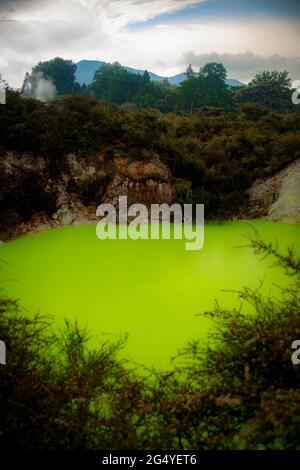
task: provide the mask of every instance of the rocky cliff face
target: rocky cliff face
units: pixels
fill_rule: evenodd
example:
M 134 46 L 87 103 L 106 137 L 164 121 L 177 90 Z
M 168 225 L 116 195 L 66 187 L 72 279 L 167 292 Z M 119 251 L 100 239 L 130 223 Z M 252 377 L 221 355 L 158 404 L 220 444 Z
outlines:
M 104 153 L 88 158 L 78 158 L 74 155 L 69 155 L 61 172 L 55 176 L 51 176 L 47 162 L 41 158 L 25 154 L 20 155 L 11 152 L 1 156 L 0 163 L 0 201 L 1 211 L 0 230 L 0 240 L 5 240 L 30 232 L 64 225 L 93 223 L 97 222 L 96 211 L 98 205 L 105 202 L 117 206 L 119 196 L 127 196 L 129 205 L 137 202 L 145 204 L 149 208 L 152 203 L 174 203 L 173 179 L 170 171 L 155 154 L 144 160 L 131 160 L 121 155 L 109 158 Z M 257 181 L 249 190 L 249 204 L 247 209 L 241 210 L 240 218 L 260 218 L 291 223 L 300 223 L 300 160 L 297 160 L 275 175 L 266 179 Z
M 101 154 L 95 157 L 83 159 L 72 155 L 68 156 L 65 169 L 55 178 L 49 176 L 46 162 L 41 158 L 23 154 L 7 153 L 0 162 L 1 183 L 8 200 L 18 198 L 20 204 L 14 204 L 22 207 L 22 201 L 31 190 L 30 183 L 18 196 L 18 186 L 24 186 L 23 182 L 29 174 L 34 187 L 37 179 L 42 175 L 41 179 L 44 190 L 52 196 L 54 200 L 53 209 L 47 212 L 34 210 L 32 215 L 24 221 L 18 215 L 9 213 L 9 220 L 2 222 L 0 239 L 4 240 L 25 233 L 63 225 L 92 223 L 97 221 L 96 212 L 98 205 L 104 202 L 117 205 L 119 196 L 128 196 L 128 205 L 137 202 L 142 203 L 149 207 L 153 203 L 171 203 L 173 199 L 172 184 L 172 177 L 168 168 L 162 163 L 156 154 L 146 160 L 129 161 L 126 157 L 119 155 L 112 159 L 108 159 L 106 155 Z M 40 197 L 38 192 L 36 198 Z
M 104 197 L 105 202 L 117 203 L 119 195 L 127 196 L 129 205 L 138 202 L 149 206 L 154 203 L 171 203 L 173 198 L 171 179 L 171 174 L 167 167 L 160 161 L 158 157 L 146 162 L 140 161 L 128 162 L 128 159 L 120 157 L 114 160 L 114 171 L 111 180 L 108 185 Z
M 286 223 L 300 223 L 300 160 L 289 165 L 284 169 L 275 175 L 264 180 L 259 180 L 249 189 L 249 206 L 250 216 L 259 218 L 262 217 L 268 220 L 285 222 Z

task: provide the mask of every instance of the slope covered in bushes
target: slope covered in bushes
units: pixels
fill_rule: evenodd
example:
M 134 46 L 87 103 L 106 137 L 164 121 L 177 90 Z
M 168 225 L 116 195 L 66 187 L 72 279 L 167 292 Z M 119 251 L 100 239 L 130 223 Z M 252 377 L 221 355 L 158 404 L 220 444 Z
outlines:
M 8 91 L 6 106 L 0 106 L 0 164 L 5 167 L 6 156 L 9 151 L 18 152 L 20 160 L 28 153 L 44 160 L 43 170 L 40 175 L 26 174 L 12 183 L 1 170 L 1 218 L 6 220 L 8 211 L 13 210 L 24 219 L 34 212 L 42 211 L 49 213 L 55 209 L 52 192 L 56 181 L 63 174 L 68 174 L 68 155 L 73 154 L 84 161 L 92 156 L 99 156 L 107 162 L 113 161 L 118 156 L 125 156 L 130 161 L 139 160 L 147 161 L 157 157 L 170 169 L 174 180 L 174 199 L 180 202 L 196 202 L 205 204 L 207 218 L 225 218 L 238 215 L 241 207 L 247 202 L 247 190 L 256 178 L 272 174 L 299 157 L 300 129 L 299 112 L 282 115 L 262 112 L 259 106 L 249 105 L 234 112 L 212 112 L 206 108 L 193 116 L 162 114 L 153 108 L 148 110 L 125 108 L 94 101 L 84 96 L 74 95 L 46 104 L 31 98 L 25 98 L 13 91 Z M 39 199 L 38 205 L 30 203 L 30 208 L 24 207 L 29 181 L 33 181 L 30 198 Z M 80 188 L 83 195 L 89 192 L 89 188 Z

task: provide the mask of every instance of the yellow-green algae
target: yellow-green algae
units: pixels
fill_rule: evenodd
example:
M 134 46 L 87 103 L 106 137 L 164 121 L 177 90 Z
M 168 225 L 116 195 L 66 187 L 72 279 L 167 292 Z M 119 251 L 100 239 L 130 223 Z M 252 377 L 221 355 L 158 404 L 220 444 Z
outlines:
M 286 279 L 270 258 L 263 259 L 254 255 L 252 249 L 240 247 L 247 244 L 245 234 L 249 229 L 243 221 L 221 223 L 208 223 L 205 227 L 205 245 L 201 251 L 185 251 L 184 240 L 102 240 L 97 239 L 94 225 L 72 226 L 32 234 L 0 246 L 0 259 L 4 261 L 1 272 L 2 284 L 9 296 L 20 298 L 22 305 L 32 313 L 38 311 L 44 314 L 52 314 L 60 327 L 65 319 L 78 320 L 80 326 L 88 326 L 94 342 L 107 336 L 113 339 L 128 332 L 129 338 L 125 353 L 130 359 L 146 365 L 167 368 L 171 357 L 191 338 L 207 338 L 209 328 L 214 327 L 209 318 L 196 315 L 213 308 L 215 298 L 226 308 L 237 304 L 235 295 L 223 290 L 241 288 L 245 285 L 253 287 L 258 286 L 260 280 L 264 280 L 263 292 L 277 292 L 273 284 L 283 285 Z M 300 226 L 260 221 L 253 221 L 254 225 L 265 241 L 277 241 L 281 250 L 292 244 L 300 254 Z

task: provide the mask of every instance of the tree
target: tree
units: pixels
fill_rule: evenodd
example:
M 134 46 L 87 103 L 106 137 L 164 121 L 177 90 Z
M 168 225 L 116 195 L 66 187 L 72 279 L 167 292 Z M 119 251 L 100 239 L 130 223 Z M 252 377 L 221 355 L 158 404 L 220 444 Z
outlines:
M 264 71 L 256 75 L 246 88 L 241 89 L 236 92 L 235 99 L 237 104 L 256 103 L 267 107 L 271 110 L 282 112 L 287 112 L 293 110 L 293 105 L 291 99 L 291 94 L 292 92 L 290 88 L 291 81 L 287 71 L 280 72 L 276 71 Z
M 217 107 L 229 110 L 233 109 L 233 95 L 228 86 L 226 85 L 225 80 L 227 76 L 227 72 L 223 64 L 214 62 L 205 64 L 196 76 L 190 64 L 187 68 L 185 74 L 187 78 L 180 85 L 180 93 L 179 91 L 181 108 L 186 112 L 193 114 L 195 110 L 201 106 Z
M 118 63 L 116 62 L 112 64 L 104 64 L 95 72 L 94 79 L 88 90 L 95 98 L 119 105 L 132 103 L 140 107 L 147 108 L 155 107 L 165 112 L 170 112 L 175 110 L 176 106 L 176 93 L 168 82 L 151 82 L 149 73 L 146 71 L 141 75 L 129 71 Z
M 149 77 L 148 71 L 142 75 L 135 74 L 127 70 L 117 62 L 111 64 L 104 64 L 95 72 L 93 81 L 88 90 L 95 96 L 95 98 L 104 100 L 112 103 L 119 104 L 126 102 L 130 102 L 135 95 L 143 88 L 147 85 L 147 80 Z
M 189 79 L 194 77 L 195 75 L 195 73 L 191 65 L 192 64 L 189 64 L 186 69 L 185 73 L 186 79 Z
M 145 70 L 142 77 L 143 83 L 145 85 L 149 84 L 150 82 L 150 76 L 147 70 Z
M 35 77 L 41 77 L 47 81 L 52 82 L 55 86 L 57 93 L 61 95 L 70 94 L 79 91 L 80 87 L 75 81 L 76 65 L 72 60 L 68 60 L 58 57 L 48 61 L 40 62 L 33 68 L 31 74 L 27 73 L 23 82 L 22 91 L 26 94 L 32 85 L 30 84 L 35 81 Z
M 27 96 L 31 96 L 32 85 L 32 81 L 31 76 L 29 73 L 30 72 L 26 72 L 21 89 L 21 91 L 22 95 Z
M 218 79 L 222 81 L 225 81 L 227 77 L 227 73 L 226 69 L 222 63 L 211 62 L 206 64 L 202 67 L 201 67 L 199 72 L 200 76 L 211 79 Z
M 199 103 L 199 99 L 201 92 L 201 81 L 199 77 L 191 76 L 183 81 L 180 85 L 180 91 L 181 103 L 184 110 L 192 114 Z
M 171 84 L 168 78 L 164 78 L 161 83 L 166 87 L 171 87 Z
M 255 76 L 249 84 L 249 86 L 256 86 L 264 84 L 269 84 L 283 88 L 289 88 L 291 85 L 291 80 L 289 76 L 289 72 L 286 70 L 282 71 L 278 71 L 274 70 L 275 71 L 264 71 L 257 74 Z
M 178 92 L 177 87 L 171 86 L 169 82 L 156 82 L 152 81 L 143 88 L 135 96 L 132 101 L 138 106 L 144 108 L 156 108 L 163 112 L 175 112 L 177 108 L 178 96 Z
M 211 62 L 206 64 L 200 68 L 199 77 L 202 81 L 202 87 L 201 102 L 202 106 L 222 107 L 225 109 L 231 109 L 233 106 L 233 96 L 225 82 L 227 75 L 226 69 L 222 63 Z

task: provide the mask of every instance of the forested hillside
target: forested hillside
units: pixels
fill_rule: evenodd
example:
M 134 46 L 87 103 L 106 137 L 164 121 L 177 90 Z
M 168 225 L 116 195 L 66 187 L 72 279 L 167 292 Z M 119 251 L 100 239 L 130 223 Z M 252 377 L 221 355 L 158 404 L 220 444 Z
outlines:
M 267 71 L 256 75 L 247 87 L 233 88 L 226 84 L 227 71 L 221 63 L 207 63 L 197 72 L 189 65 L 186 70 L 185 79 L 179 86 L 172 86 L 167 82 L 151 82 L 148 72 L 141 75 L 130 72 L 119 64 L 104 64 L 95 72 L 93 82 L 87 86 L 76 83 L 76 64 L 70 60 L 56 58 L 49 61 L 38 63 L 25 77 L 22 89 L 18 91 L 7 88 L 6 105 L 0 107 L 1 197 L 1 219 L 5 227 L 27 221 L 37 214 L 43 214 L 51 218 L 61 207 L 60 188 L 64 188 L 68 201 L 75 198 L 84 205 L 89 205 L 92 213 L 103 198 L 109 200 L 118 166 L 115 159 L 122 158 L 128 163 L 138 160 L 140 167 L 149 162 L 160 172 L 160 165 L 166 166 L 162 173 L 171 172 L 162 179 L 167 186 L 167 199 L 183 203 L 205 203 L 206 218 L 223 219 L 247 215 L 248 189 L 257 179 L 272 175 L 299 157 L 300 130 L 299 109 L 292 102 L 291 82 L 288 72 Z M 139 186 L 139 191 L 131 191 L 131 200 L 154 202 L 162 202 L 166 199 L 157 192 L 146 197 L 144 193 L 153 185 L 157 189 L 162 181 L 148 174 L 149 181 L 144 180 L 144 186 L 134 180 L 129 184 Z M 80 179 L 70 169 L 70 158 L 74 154 L 78 165 L 82 165 Z M 7 153 L 12 152 L 19 169 L 10 170 L 12 156 Z M 25 161 L 30 154 L 37 163 L 29 165 Z M 115 193 L 122 189 L 114 188 Z
M 207 218 L 229 218 L 239 215 L 241 207 L 248 201 L 246 191 L 257 178 L 270 175 L 299 157 L 300 131 L 299 112 L 285 114 L 273 113 L 258 105 L 242 105 L 237 112 L 227 112 L 204 107 L 195 115 L 164 114 L 154 109 L 136 109 L 108 104 L 80 95 L 72 95 L 47 103 L 43 103 L 35 99 L 21 96 L 19 92 L 8 90 L 7 95 L 7 104 L 0 107 L 0 130 L 1 166 L 5 167 L 6 155 L 8 151 L 16 152 L 21 162 L 24 154 L 30 154 L 43 159 L 45 166 L 42 173 L 36 174 L 28 167 L 19 178 L 15 178 L 5 171 L 1 171 L 1 220 L 10 220 L 13 214 L 22 220 L 32 216 L 36 211 L 51 214 L 56 210 L 56 182 L 60 181 L 63 174 L 68 174 L 68 155 L 73 154 L 84 163 L 91 157 L 99 159 L 98 168 L 120 156 L 128 158 L 129 162 L 135 160 L 147 162 L 156 157 L 171 170 L 174 198 L 178 202 L 200 202 L 205 204 Z M 95 207 L 101 202 L 97 196 L 107 181 L 104 177 L 94 181 L 86 180 L 86 192 L 90 201 L 95 197 Z
M 147 70 L 143 73 L 136 73 L 116 62 L 112 63 L 100 63 L 99 68 L 95 70 L 91 83 L 77 83 L 77 65 L 72 61 L 57 57 L 48 61 L 40 62 L 32 68 L 31 72 L 26 73 L 21 90 L 24 96 L 36 97 L 45 101 L 68 94 L 77 93 L 87 95 L 98 100 L 120 105 L 129 105 L 144 108 L 155 108 L 164 113 L 173 112 L 183 114 L 191 114 L 196 113 L 204 106 L 217 107 L 229 111 L 237 110 L 241 104 L 250 103 L 260 104 L 271 110 L 282 112 L 292 112 L 295 107 L 292 103 L 291 97 L 292 93 L 291 87 L 292 83 L 287 71 L 269 71 L 258 73 L 248 85 L 230 86 L 231 82 L 227 80 L 227 71 L 223 64 L 214 62 L 205 64 L 198 70 L 194 70 L 192 66 L 188 65 L 180 81 L 173 86 L 168 79 L 158 80 L 153 80 L 153 76 Z

